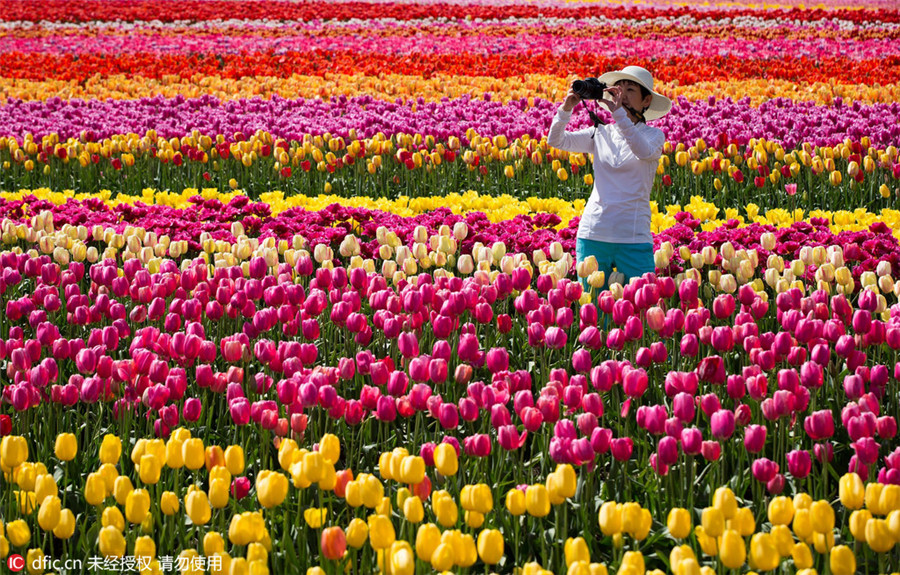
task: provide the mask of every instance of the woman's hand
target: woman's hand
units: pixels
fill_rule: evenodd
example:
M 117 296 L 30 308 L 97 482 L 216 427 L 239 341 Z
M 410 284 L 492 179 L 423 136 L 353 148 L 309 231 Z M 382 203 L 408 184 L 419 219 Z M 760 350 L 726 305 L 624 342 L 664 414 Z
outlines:
M 581 98 L 577 95 L 570 89 L 569 90 L 563 103 L 562 109 L 567 112 L 571 112 L 577 104 L 581 102 Z
M 606 91 L 611 97 L 611 99 L 602 98 L 598 101 L 605 105 L 611 113 L 620 108 L 622 104 L 623 94 L 622 88 L 618 86 L 610 86 Z

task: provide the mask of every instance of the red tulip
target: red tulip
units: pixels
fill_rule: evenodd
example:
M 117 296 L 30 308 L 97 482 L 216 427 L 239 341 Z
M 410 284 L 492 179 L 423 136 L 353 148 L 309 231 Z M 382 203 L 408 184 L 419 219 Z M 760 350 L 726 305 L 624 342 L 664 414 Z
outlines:
M 344 556 L 347 546 L 346 537 L 343 530 L 339 527 L 333 526 L 326 528 L 322 531 L 320 545 L 324 557 L 329 560 L 339 560 Z
M 241 500 L 248 495 L 252 485 L 248 477 L 237 477 L 233 479 L 231 487 L 231 495 L 237 500 Z

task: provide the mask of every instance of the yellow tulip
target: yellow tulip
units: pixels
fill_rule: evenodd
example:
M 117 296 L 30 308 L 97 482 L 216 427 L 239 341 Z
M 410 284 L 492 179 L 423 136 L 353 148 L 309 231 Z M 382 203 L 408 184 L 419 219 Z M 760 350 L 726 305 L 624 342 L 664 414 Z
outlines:
M 865 529 L 865 539 L 871 549 L 877 553 L 885 553 L 889 551 L 893 548 L 895 542 L 887 523 L 884 519 L 873 519 L 868 520 Z
M 176 494 L 170 491 L 166 491 L 162 493 L 160 500 L 160 509 L 164 515 L 171 516 L 178 512 L 180 508 L 180 502 Z
M 257 494 L 260 504 L 265 508 L 270 508 L 278 506 L 285 500 L 288 490 L 288 481 L 286 476 L 281 473 L 273 472 L 266 474 L 263 472 L 258 476 L 257 485 Z
M 442 443 L 435 448 L 434 453 L 434 460 L 437 471 L 442 475 L 447 477 L 455 475 L 458 470 L 458 458 L 455 449 L 452 445 L 446 443 Z
M 622 521 L 622 513 L 620 508 L 614 501 L 607 501 L 601 505 L 598 514 L 598 523 L 604 536 L 611 536 L 621 532 L 623 528 Z
M 733 492 L 730 488 L 722 486 L 716 489 L 713 500 L 713 507 L 720 510 L 724 520 L 732 519 L 737 512 L 737 502 Z M 709 255 L 715 259 L 715 249 L 708 254 L 704 254 L 704 259 Z
M 71 538 L 75 530 L 75 517 L 72 511 L 68 509 L 61 509 L 59 521 L 53 531 L 54 536 L 59 539 L 64 540 Z
M 243 473 L 245 466 L 245 460 L 243 448 L 238 445 L 232 445 L 224 450 L 225 466 L 231 475 L 236 476 L 240 475 Z
M 694 528 L 694 535 L 701 547 L 703 553 L 712 557 L 718 555 L 718 546 L 717 539 L 710 536 L 706 533 L 702 525 L 699 525 Z
M 325 434 L 322 438 L 319 445 L 319 450 L 322 454 L 326 462 L 334 465 L 340 457 L 341 449 L 340 441 L 338 437 L 332 434 Z
M 711 537 L 718 537 L 722 535 L 724 531 L 724 517 L 721 509 L 713 507 L 708 507 L 703 510 L 701 518 L 703 527 L 706 534 Z
M 866 542 L 866 525 L 872 517 L 872 513 L 866 509 L 859 509 L 852 512 L 850 516 L 849 525 L 851 533 L 856 540 L 862 542 Z
M 808 546 L 804 542 L 794 544 L 791 553 L 794 565 L 797 569 L 807 569 L 811 568 L 813 564 L 813 560 L 811 552 Z
M 789 527 L 786 525 L 774 525 L 770 533 L 777 549 L 782 558 L 790 555 L 794 544 L 794 539 Z
M 314 529 L 319 529 L 323 524 L 328 511 L 324 508 L 309 508 L 304 511 L 304 519 L 308 526 Z
M 204 525 L 209 522 L 211 515 L 211 509 L 208 498 L 206 493 L 199 489 L 194 489 L 188 493 L 185 499 L 185 510 L 194 525 Z
M 154 485 L 159 482 L 162 467 L 162 463 L 156 455 L 150 454 L 141 456 L 139 470 L 139 476 L 142 483 L 149 485 Z
M 780 561 L 780 556 L 771 535 L 767 533 L 757 533 L 751 538 L 750 549 L 750 564 L 751 568 L 759 571 L 769 571 L 775 569 L 778 565 Z
M 535 517 L 544 517 L 548 515 L 550 511 L 550 497 L 546 487 L 541 484 L 536 484 L 528 487 L 526 491 L 526 511 L 531 515 Z
M 102 528 L 99 534 L 99 548 L 101 556 L 106 557 L 121 557 L 125 555 L 126 542 L 122 532 L 114 526 L 110 525 Z
M 669 511 L 667 521 L 667 525 L 670 535 L 678 539 L 683 539 L 689 536 L 692 526 L 690 513 L 687 509 L 681 508 L 674 508 Z
M 395 533 L 393 525 L 389 518 L 382 515 L 370 515 L 368 521 L 368 528 L 370 543 L 373 548 L 377 550 L 387 548 L 395 541 Z
M 405 519 L 413 523 L 420 523 L 424 518 L 424 508 L 421 499 L 416 496 L 409 496 L 403 503 L 402 507 Z
M 76 456 L 78 449 L 77 439 L 73 433 L 63 433 L 56 436 L 55 449 L 55 454 L 58 459 L 62 461 L 71 461 Z
M 125 504 L 125 513 L 127 520 L 133 524 L 138 524 L 144 521 L 150 510 L 151 503 L 149 493 L 143 489 L 137 489 L 130 492 L 127 496 Z
M 413 575 L 415 571 L 415 557 L 409 543 L 405 541 L 395 541 L 388 551 L 390 559 L 389 562 L 391 575 Z
M 859 475 L 853 472 L 843 474 L 839 481 L 839 496 L 841 504 L 847 509 L 851 510 L 855 510 L 859 509 L 863 506 L 865 494 L 865 489 L 862 481 Z
M 101 475 L 95 472 L 88 475 L 85 485 L 84 492 L 85 501 L 90 505 L 96 506 L 101 504 L 108 495 L 106 484 Z
M 791 523 L 794 513 L 794 508 L 792 499 L 785 496 L 778 496 L 773 498 L 768 507 L 768 517 L 770 522 L 774 525 L 787 525 Z
M 504 552 L 504 541 L 503 536 L 499 530 L 491 529 L 485 529 L 479 533 L 477 541 L 477 549 L 478 555 L 485 564 L 492 565 L 498 563 L 503 556 Z
M 125 505 L 128 496 L 134 489 L 132 482 L 128 476 L 119 476 L 114 480 L 112 492 L 114 497 L 119 505 Z
M 441 542 L 441 533 L 438 527 L 432 523 L 428 523 L 420 526 L 417 530 L 415 544 L 415 550 L 417 555 L 424 560 L 429 561 L 437 548 Z
M 586 542 L 583 537 L 578 537 L 576 538 L 568 538 L 564 545 L 564 552 L 567 566 L 571 566 L 574 562 L 581 562 L 590 563 L 590 553 Z
M 824 500 L 818 500 L 812 504 L 810 511 L 810 517 L 814 531 L 821 533 L 831 532 L 834 528 L 835 522 L 835 515 L 834 510 L 828 502 Z
M 16 547 L 21 547 L 27 544 L 31 539 L 31 532 L 27 522 L 21 519 L 10 522 L 6 526 L 6 536 L 11 544 Z
M 430 561 L 433 569 L 440 572 L 447 571 L 452 568 L 455 562 L 455 556 L 454 551 L 450 544 L 446 543 L 440 543 L 435 549 L 431 556 Z
M 182 457 L 184 464 L 189 470 L 196 471 L 205 465 L 205 459 L 204 446 L 202 440 L 198 438 L 191 438 L 184 441 L 182 448 Z
M 150 559 L 154 558 L 156 554 L 156 545 L 152 538 L 148 536 L 141 536 L 135 539 L 133 556 L 140 557 Z
M 44 572 L 43 563 L 44 565 L 44 554 L 42 550 L 38 548 L 32 548 L 27 551 L 26 555 L 25 564 L 29 575 L 36 575 Z M 45 168 L 49 168 L 49 166 L 45 166 Z
M 856 571 L 856 559 L 851 549 L 843 545 L 834 547 L 831 551 L 829 561 L 831 572 L 835 575 L 853 575 Z
M 524 493 L 520 490 L 512 487 L 507 493 L 505 502 L 507 510 L 514 516 L 520 516 L 526 512 L 526 498 Z
M 101 524 L 103 527 L 110 526 L 114 526 L 120 531 L 124 531 L 125 527 L 125 520 L 121 511 L 115 506 L 109 506 L 104 509 L 101 515 Z
M 434 494 L 432 498 L 432 508 L 439 523 L 444 527 L 452 527 L 457 523 L 458 517 L 458 508 L 457 504 L 449 494 L 445 491 L 439 491 Z
M 35 501 L 39 504 L 43 502 L 45 498 L 58 495 L 58 487 L 53 476 L 45 473 L 37 476 L 34 484 Z
M 14 469 L 27 460 L 28 456 L 28 447 L 25 438 L 20 436 L 5 436 L 0 441 L 0 465 L 7 469 Z

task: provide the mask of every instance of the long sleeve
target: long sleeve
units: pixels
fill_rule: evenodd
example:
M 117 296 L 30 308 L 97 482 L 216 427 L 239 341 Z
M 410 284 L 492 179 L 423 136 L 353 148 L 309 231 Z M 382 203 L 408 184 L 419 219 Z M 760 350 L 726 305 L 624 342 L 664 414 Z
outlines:
M 628 117 L 627 113 L 624 109 L 620 107 L 612 114 L 615 121 L 615 126 L 620 132 L 636 157 L 642 160 L 657 160 L 661 155 L 665 137 L 660 131 L 656 133 L 648 139 L 636 129 L 635 125 Z
M 552 121 L 547 140 L 548 144 L 553 147 L 562 150 L 575 153 L 593 153 L 594 149 L 594 144 L 591 138 L 594 129 L 590 128 L 574 132 L 568 132 L 564 130 L 571 118 L 572 112 L 568 112 L 560 108 L 557 112 Z

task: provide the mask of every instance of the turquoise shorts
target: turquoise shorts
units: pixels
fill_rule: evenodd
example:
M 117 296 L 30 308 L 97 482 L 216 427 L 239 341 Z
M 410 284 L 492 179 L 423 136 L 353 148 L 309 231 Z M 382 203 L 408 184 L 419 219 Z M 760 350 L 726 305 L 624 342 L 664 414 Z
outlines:
M 592 255 L 596 258 L 599 270 L 605 273 L 605 285 L 609 285 L 610 276 L 614 268 L 626 276 L 625 284 L 633 277 L 639 277 L 646 273 L 655 272 L 655 265 L 653 245 L 649 243 L 630 244 L 626 243 L 611 243 L 577 238 L 576 245 L 576 261 L 580 262 Z

